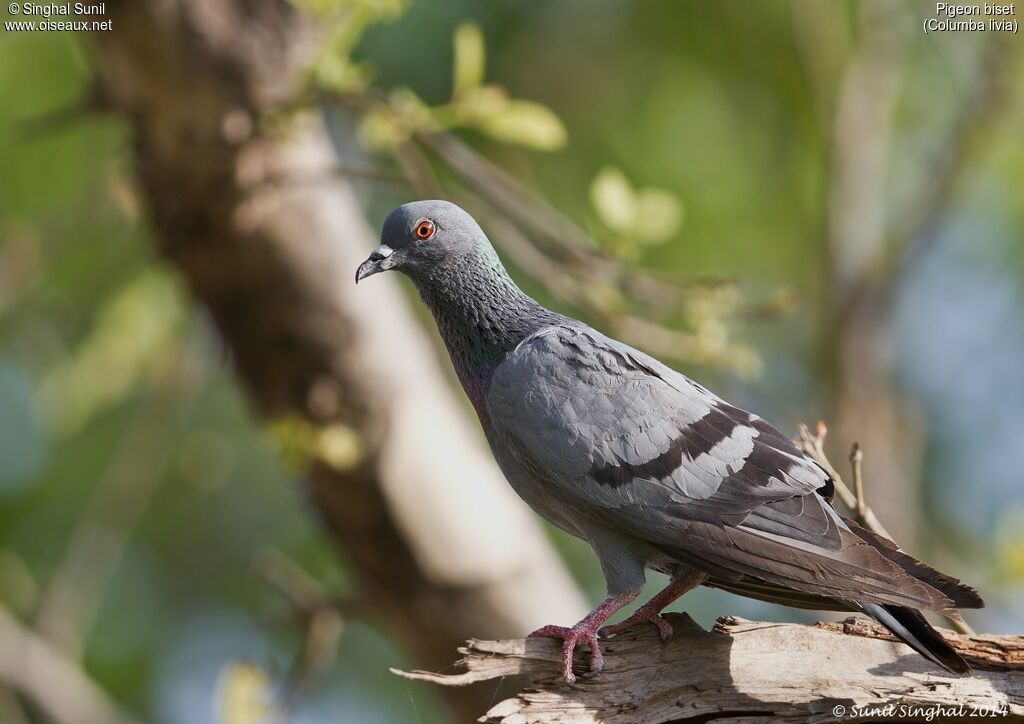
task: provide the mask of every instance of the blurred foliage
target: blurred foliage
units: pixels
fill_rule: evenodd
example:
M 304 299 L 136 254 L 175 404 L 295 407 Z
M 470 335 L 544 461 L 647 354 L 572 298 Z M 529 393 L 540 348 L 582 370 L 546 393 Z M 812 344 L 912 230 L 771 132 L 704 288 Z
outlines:
M 568 137 L 564 125 L 549 108 L 533 101 L 509 98 L 502 87 L 484 83 L 485 67 L 485 44 L 480 28 L 475 23 L 463 23 L 456 28 L 453 35 L 454 60 L 451 101 L 432 107 L 426 104 L 410 89 L 402 87 L 390 93 L 387 102 L 373 106 L 363 117 L 359 133 L 360 140 L 370 149 L 387 150 L 407 141 L 414 132 L 461 129 L 475 129 L 496 140 L 544 151 L 554 151 L 564 146 Z M 322 71 L 314 70 L 313 78 L 321 79 Z M 322 58 L 313 66 L 318 69 L 325 62 Z M 332 55 L 328 65 L 337 61 Z M 327 90 L 337 89 L 328 85 Z
M 314 459 L 321 459 L 339 471 L 350 469 L 359 462 L 361 455 L 361 446 L 358 436 L 350 427 L 337 423 L 321 427 L 317 427 L 304 418 L 296 416 L 289 416 L 272 421 L 267 428 L 282 459 L 297 471 L 305 470 Z
M 88 330 L 66 359 L 54 365 L 38 386 L 39 403 L 52 429 L 59 435 L 66 435 L 167 373 L 166 366 L 177 364 L 176 349 L 179 343 L 187 302 L 173 279 L 161 270 L 147 267 L 120 289 L 115 289 L 97 310 Z
M 591 203 L 603 223 L 614 235 L 608 242 L 612 252 L 627 260 L 633 261 L 642 253 L 643 247 L 666 242 L 679 231 L 683 220 L 683 206 L 679 199 L 667 190 L 654 188 L 634 189 L 620 169 L 606 167 L 599 172 L 590 186 Z
M 310 82 L 318 87 L 338 92 L 351 92 L 365 89 L 372 79 L 372 69 L 352 59 L 352 51 L 368 27 L 375 23 L 393 20 L 400 16 L 408 4 L 405 0 L 292 0 L 292 4 L 300 11 L 308 14 L 314 19 L 321 34 L 321 39 L 317 56 L 310 68 Z
M 269 546 L 307 572 L 334 596 L 348 594 L 354 583 L 304 506 L 295 472 L 314 452 L 345 468 L 361 454 L 349 431 L 280 419 L 264 430 L 254 423 L 208 320 L 192 304 L 174 273 L 158 260 L 133 194 L 130 138 L 117 120 L 90 117 L 36 134 L 28 122 L 71 104 L 89 85 L 93 60 L 86 38 L 58 32 L 0 35 L 0 474 L 0 604 L 32 623 L 81 521 L 90 519 L 125 454 L 120 442 L 143 427 L 144 449 L 132 451 L 159 483 L 130 530 L 83 645 L 83 666 L 113 696 L 155 722 L 272 720 L 267 696 L 304 644 L 289 605 L 253 568 Z M 327 39 L 309 74 L 310 89 L 372 99 L 339 130 L 354 128 L 369 147 L 392 152 L 418 130 L 457 130 L 473 148 L 588 229 L 617 260 L 643 271 L 712 280 L 662 312 L 662 320 L 696 340 L 685 370 L 786 428 L 815 417 L 827 388 L 815 336 L 830 295 L 823 240 L 831 158 L 829 96 L 856 37 L 855 3 L 565 1 L 540 4 L 363 0 L 293 0 L 316 18 Z M 912 269 L 898 300 L 889 356 L 929 428 L 923 494 L 934 523 L 932 561 L 978 584 L 991 603 L 975 620 L 979 628 L 1002 632 L 1024 627 L 1024 543 L 1021 538 L 1024 392 L 1019 379 L 1024 343 L 1019 321 L 1024 286 L 1024 155 L 1021 94 L 1013 93 L 1003 121 L 971 164 L 951 204 L 925 233 L 940 234 L 930 256 Z M 891 149 L 892 187 L 887 213 L 897 220 L 972 86 L 971 65 L 984 38 L 912 36 Z M 345 627 L 338 658 L 321 687 L 305 693 L 295 710 L 296 721 L 437 721 L 442 718 L 429 692 L 389 677 L 386 667 L 403 665 L 403 654 L 381 633 L 357 622 Z M 685 606 L 705 624 L 714 613 L 785 617 L 802 615 L 712 593 L 697 593 Z M 595 599 L 601 578 L 585 544 L 556 534 L 556 541 Z M 366 194 L 374 223 L 409 194 L 373 187 Z M 794 301 L 796 291 L 797 312 L 767 324 L 750 297 L 790 309 Z M 538 282 L 516 269 L 526 288 L 553 306 L 561 304 Z M 596 284 L 586 291 L 616 306 L 623 294 Z M 757 385 L 738 385 L 735 377 L 764 371 Z M 1020 89 L 1019 52 L 1010 81 Z M 167 400 L 191 400 L 167 413 Z
M 221 672 L 217 686 L 217 697 L 218 724 L 275 724 L 283 720 L 280 712 L 276 711 L 272 679 L 260 666 L 249 662 L 233 662 L 226 665 Z

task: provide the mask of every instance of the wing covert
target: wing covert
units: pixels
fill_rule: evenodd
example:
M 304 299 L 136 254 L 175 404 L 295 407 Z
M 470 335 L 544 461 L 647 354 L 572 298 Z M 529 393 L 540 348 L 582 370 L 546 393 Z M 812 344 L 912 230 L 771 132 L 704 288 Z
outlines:
M 562 325 L 548 327 L 523 341 L 495 370 L 486 399 L 491 424 L 506 443 L 532 466 L 550 473 L 549 485 L 558 486 L 568 502 L 583 503 L 609 509 L 638 504 L 676 512 L 681 522 L 694 518 L 737 525 L 760 505 L 810 493 L 828 483 L 828 477 L 783 435 L 762 420 L 728 404 L 699 385 L 648 356 L 585 327 Z

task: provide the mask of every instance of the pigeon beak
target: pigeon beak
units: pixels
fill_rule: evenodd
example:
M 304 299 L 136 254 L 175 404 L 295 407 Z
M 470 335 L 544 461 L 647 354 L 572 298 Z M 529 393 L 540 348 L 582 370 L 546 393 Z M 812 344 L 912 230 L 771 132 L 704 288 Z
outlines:
M 395 264 L 392 258 L 395 250 L 384 244 L 380 244 L 358 268 L 356 272 L 355 279 L 357 285 L 361 280 L 378 273 L 391 269 Z

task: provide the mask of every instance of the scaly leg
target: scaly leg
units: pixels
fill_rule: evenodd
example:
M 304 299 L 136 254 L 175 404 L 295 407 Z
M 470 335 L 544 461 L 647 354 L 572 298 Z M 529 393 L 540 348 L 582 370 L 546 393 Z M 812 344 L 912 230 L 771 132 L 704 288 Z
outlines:
M 641 622 L 650 622 L 656 626 L 663 641 L 671 638 L 673 631 L 672 626 L 659 614 L 663 609 L 687 592 L 701 583 L 707 575 L 702 572 L 692 569 L 686 573 L 673 578 L 667 586 L 653 597 L 633 614 L 622 622 L 601 628 L 597 633 L 601 638 L 622 632 Z
M 565 680 L 571 687 L 575 685 L 576 677 L 572 670 L 573 654 L 576 645 L 581 642 L 588 645 L 591 653 L 589 675 L 594 675 L 600 672 L 604 665 L 603 655 L 597 642 L 597 632 L 608 618 L 635 599 L 639 595 L 641 588 L 615 596 L 608 597 L 590 613 L 572 627 L 549 625 L 530 633 L 528 637 L 551 637 L 563 640 L 562 655 L 562 673 Z

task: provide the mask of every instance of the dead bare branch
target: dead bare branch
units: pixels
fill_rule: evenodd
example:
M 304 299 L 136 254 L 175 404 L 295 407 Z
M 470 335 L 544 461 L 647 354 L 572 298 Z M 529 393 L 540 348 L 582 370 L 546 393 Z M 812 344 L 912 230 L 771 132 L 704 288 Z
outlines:
M 865 528 L 894 542 L 894 538 L 885 528 L 865 500 L 862 471 L 863 453 L 858 443 L 853 444 L 849 458 L 851 463 L 854 491 L 851 492 L 824 452 L 824 442 L 827 435 L 827 427 L 823 421 L 818 421 L 815 431 L 812 435 L 806 425 L 800 425 L 797 442 L 803 451 L 829 473 L 833 481 L 836 492 L 857 523 Z M 960 634 L 975 635 L 974 631 L 957 611 L 942 614 Z
M 529 683 L 518 694 L 492 707 L 479 721 L 509 724 L 567 724 L 699 721 L 740 721 L 837 722 L 872 718 L 855 716 L 854 707 L 914 705 L 933 712 L 933 720 L 948 720 L 956 707 L 990 708 L 1018 721 L 1024 717 L 1024 636 L 964 636 L 943 632 L 976 669 L 969 678 L 943 673 L 894 638 L 880 624 L 854 617 L 842 623 L 820 623 L 811 626 L 748 621 L 733 617 L 721 618 L 711 632 L 703 630 L 684 614 L 667 615 L 676 635 L 663 645 L 653 627 L 641 625 L 605 642 L 606 668 L 597 678 L 582 679 L 576 690 L 556 681 L 560 651 L 556 643 L 543 639 L 491 641 L 470 640 L 461 650 L 460 673 L 394 672 L 399 675 L 446 686 L 461 686 L 513 676 L 525 676 Z M 920 721 L 924 714 L 915 717 L 897 710 L 875 714 L 872 720 Z M 585 669 L 583 654 L 576 661 Z

